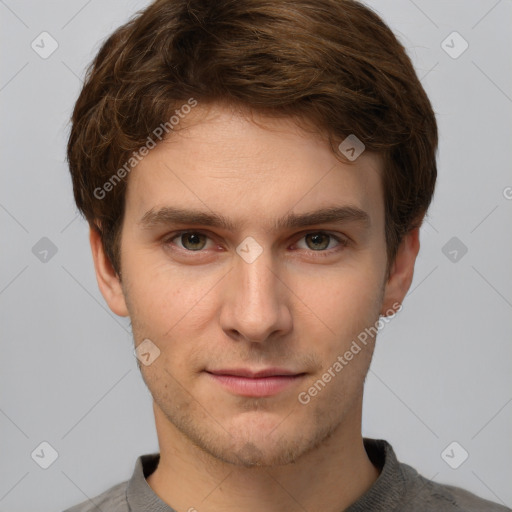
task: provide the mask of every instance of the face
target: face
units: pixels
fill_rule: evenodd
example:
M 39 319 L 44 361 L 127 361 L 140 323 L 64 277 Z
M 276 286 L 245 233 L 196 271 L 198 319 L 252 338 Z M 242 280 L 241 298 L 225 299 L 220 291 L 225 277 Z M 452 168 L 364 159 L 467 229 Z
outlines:
M 160 428 L 174 429 L 205 452 L 222 461 L 245 466 L 283 464 L 296 460 L 341 429 L 359 429 L 363 385 L 374 346 L 370 337 L 349 360 L 344 356 L 365 329 L 375 325 L 382 311 L 405 293 L 413 273 L 398 284 L 386 279 L 386 254 L 381 159 L 366 151 L 351 164 L 341 163 L 323 140 L 303 131 L 291 119 L 272 120 L 254 115 L 253 120 L 220 106 L 197 106 L 184 128 L 149 152 L 129 176 L 121 245 L 122 284 L 113 275 L 108 279 L 99 278 L 100 287 L 114 313 L 131 316 L 135 345 L 151 339 L 148 353 L 159 354 L 150 365 L 140 364 L 141 373 L 154 399 L 156 415 L 160 417 Z M 273 376 L 254 378 L 262 370 Z

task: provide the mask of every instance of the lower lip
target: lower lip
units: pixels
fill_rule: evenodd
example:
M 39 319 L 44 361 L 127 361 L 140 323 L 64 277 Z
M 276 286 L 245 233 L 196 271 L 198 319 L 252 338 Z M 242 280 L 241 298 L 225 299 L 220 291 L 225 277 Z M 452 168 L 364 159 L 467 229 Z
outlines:
M 228 375 L 218 375 L 205 372 L 226 389 L 238 395 L 250 397 L 260 397 L 271 396 L 283 391 L 298 382 L 305 374 L 285 376 L 275 376 L 252 378 Z

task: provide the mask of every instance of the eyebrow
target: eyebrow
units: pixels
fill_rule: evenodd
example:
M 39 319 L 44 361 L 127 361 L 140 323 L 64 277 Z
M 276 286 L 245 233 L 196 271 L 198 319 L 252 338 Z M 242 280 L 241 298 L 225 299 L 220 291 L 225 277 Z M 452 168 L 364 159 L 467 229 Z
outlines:
M 236 225 L 229 219 L 219 214 L 205 211 L 172 207 L 163 207 L 158 209 L 151 209 L 144 214 L 138 224 L 144 229 L 150 229 L 158 226 L 180 224 L 189 225 L 205 225 L 230 231 L 235 231 Z M 357 222 L 370 227 L 370 215 L 359 207 L 349 206 L 338 207 L 332 206 L 309 212 L 297 214 L 290 213 L 274 222 L 273 227 L 275 231 L 301 228 L 321 224 Z

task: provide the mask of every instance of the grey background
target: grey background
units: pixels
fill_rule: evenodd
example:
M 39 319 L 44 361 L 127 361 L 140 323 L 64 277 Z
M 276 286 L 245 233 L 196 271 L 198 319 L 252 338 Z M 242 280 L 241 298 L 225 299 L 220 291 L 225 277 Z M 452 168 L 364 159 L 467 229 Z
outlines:
M 115 317 L 108 309 L 97 289 L 85 224 L 74 207 L 64 153 L 70 113 L 80 88 L 83 73 L 105 36 L 148 2 L 131 0 L 66 0 L 55 1 L 0 0 L 1 73 L 0 77 L 1 153 L 0 223 L 2 235 L 0 298 L 2 339 L 0 363 L 0 512 L 59 511 L 130 477 L 137 455 L 158 450 L 150 397 L 136 368 L 128 320 Z M 511 0 L 451 1 L 370 1 L 406 46 L 434 106 L 440 129 L 439 182 L 428 222 L 422 229 L 422 246 L 413 283 L 402 312 L 381 333 L 367 385 L 364 412 L 364 435 L 390 440 L 400 459 L 436 481 L 456 484 L 482 496 L 511 506 L 512 410 L 511 362 L 512 292 L 510 217 L 512 206 L 511 144 L 512 136 Z M 48 469 L 41 469 L 30 456 L 43 440 L 51 443 L 59 457 Z M 469 48 L 455 60 L 444 51 L 440 43 L 455 30 L 469 43 Z M 455 440 L 470 456 L 457 470 L 449 467 L 440 454 Z M 60 47 L 45 60 L 30 47 L 43 30 L 49 32 Z M 46 236 L 58 250 L 41 261 L 46 242 Z M 451 460 L 463 453 L 456 447 Z

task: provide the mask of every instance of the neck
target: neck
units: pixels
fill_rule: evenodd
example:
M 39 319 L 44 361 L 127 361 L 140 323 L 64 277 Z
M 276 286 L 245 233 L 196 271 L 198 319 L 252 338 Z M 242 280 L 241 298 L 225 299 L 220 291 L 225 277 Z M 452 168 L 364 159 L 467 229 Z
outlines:
M 166 419 L 161 411 L 155 405 L 155 414 L 160 450 L 160 461 L 157 469 L 147 478 L 147 482 L 160 499 L 176 510 L 207 512 L 222 511 L 228 512 L 241 510 L 252 512 L 264 510 L 268 512 L 316 510 L 327 512 L 338 512 L 348 507 L 367 491 L 379 476 L 379 470 L 370 462 L 364 447 L 360 426 L 361 416 L 352 420 L 350 425 L 343 423 L 328 439 L 293 463 L 280 466 L 247 468 L 223 462 L 206 453 L 192 443 Z

